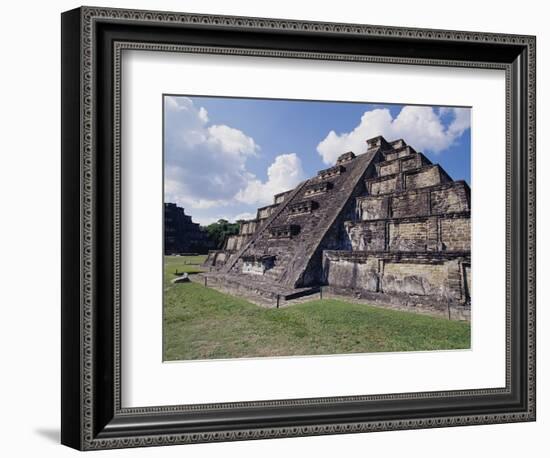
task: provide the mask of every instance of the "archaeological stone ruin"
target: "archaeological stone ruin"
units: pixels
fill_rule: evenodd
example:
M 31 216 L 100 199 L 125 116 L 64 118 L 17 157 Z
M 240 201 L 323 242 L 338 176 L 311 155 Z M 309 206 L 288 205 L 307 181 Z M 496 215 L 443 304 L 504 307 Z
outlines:
M 470 188 L 465 181 L 455 181 L 439 166 L 401 140 L 389 142 L 380 136 L 367 140 L 364 154 L 344 153 L 333 166 L 323 170 L 291 190 L 274 196 L 273 204 L 258 209 L 256 218 L 241 223 L 239 234 L 227 237 L 222 250 L 210 251 L 206 263 L 209 286 L 251 298 L 261 298 L 263 304 L 282 304 L 303 296 L 319 293 L 342 296 L 369 303 L 446 315 L 450 318 L 469 319 L 471 282 L 470 227 Z
M 166 255 L 190 253 L 206 253 L 215 245 L 209 240 L 207 232 L 202 229 L 198 223 L 193 222 L 191 215 L 186 215 L 184 209 L 178 206 L 174 203 L 164 203 L 164 251 Z

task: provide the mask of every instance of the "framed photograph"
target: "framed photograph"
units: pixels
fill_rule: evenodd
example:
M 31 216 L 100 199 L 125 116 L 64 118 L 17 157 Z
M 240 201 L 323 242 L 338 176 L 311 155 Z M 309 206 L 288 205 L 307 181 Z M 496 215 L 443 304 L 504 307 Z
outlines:
M 84 450 L 529 421 L 535 418 L 535 37 L 515 35 L 82 7 L 62 14 L 62 444 Z

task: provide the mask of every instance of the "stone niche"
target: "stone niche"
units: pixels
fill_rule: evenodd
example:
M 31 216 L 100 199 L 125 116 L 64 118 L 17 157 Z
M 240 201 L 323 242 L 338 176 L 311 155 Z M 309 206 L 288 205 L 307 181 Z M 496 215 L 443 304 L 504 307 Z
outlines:
M 289 225 L 274 226 L 269 229 L 269 239 L 287 239 L 299 234 L 300 230 L 300 226 L 293 224 L 287 224 Z
M 242 273 L 246 274 L 259 275 L 264 275 L 267 270 L 271 269 L 274 265 L 275 260 L 275 256 L 269 255 L 251 255 L 249 256 L 244 256 L 242 259 Z
M 329 181 L 323 181 L 325 182 L 316 183 L 309 185 L 305 188 L 304 195 L 306 197 L 317 195 L 321 194 L 326 193 L 333 188 L 333 183 Z
M 321 179 L 325 179 L 340 175 L 346 171 L 345 167 L 341 165 L 338 165 L 322 170 L 318 172 L 318 178 Z
M 351 151 L 348 152 L 343 154 L 339 156 L 337 160 L 337 164 L 340 164 L 348 162 L 356 158 L 355 154 Z
M 288 210 L 289 216 L 294 216 L 313 213 L 312 212 L 318 208 L 318 202 L 311 200 L 308 200 L 290 204 L 287 208 Z

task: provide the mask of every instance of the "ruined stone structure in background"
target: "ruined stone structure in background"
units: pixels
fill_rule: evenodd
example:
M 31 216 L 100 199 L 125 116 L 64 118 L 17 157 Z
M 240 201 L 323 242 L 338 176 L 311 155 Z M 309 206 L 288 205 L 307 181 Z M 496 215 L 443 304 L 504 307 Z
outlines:
M 184 209 L 178 206 L 174 203 L 164 203 L 164 252 L 168 255 L 172 254 L 195 253 L 207 253 L 214 245 L 209 239 L 207 233 L 202 229 L 198 223 L 194 223 L 191 216 L 185 214 Z
M 404 308 L 415 308 L 452 315 L 456 318 L 468 318 L 471 286 L 470 259 L 470 188 L 464 181 L 453 181 L 445 171 L 401 140 L 387 142 L 382 136 L 367 140 L 367 151 L 357 156 L 352 151 L 341 155 L 334 166 L 318 172 L 317 176 L 300 183 L 295 189 L 274 196 L 274 204 L 258 209 L 255 219 L 241 223 L 239 234 L 228 237 L 223 250 L 210 252 L 205 265 L 209 267 L 214 286 L 237 294 L 254 295 L 268 299 L 287 300 L 317 292 L 322 285 L 326 292 Z

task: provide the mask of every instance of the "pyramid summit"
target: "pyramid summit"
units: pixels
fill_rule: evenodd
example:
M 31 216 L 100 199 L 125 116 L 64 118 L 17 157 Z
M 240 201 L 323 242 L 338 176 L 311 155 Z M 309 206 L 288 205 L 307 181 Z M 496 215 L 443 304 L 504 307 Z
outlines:
M 424 154 L 417 152 L 402 139 L 389 142 L 381 136 L 367 140 L 367 152 L 356 156 L 352 151 L 341 154 L 334 166 L 321 170 L 313 177 L 300 183 L 296 188 L 274 196 L 273 204 L 257 209 L 256 219 L 241 222 L 239 234 L 227 237 L 222 250 L 210 251 L 205 263 L 209 285 L 269 305 L 315 293 L 322 287 L 324 292 L 406 309 L 414 308 L 464 319 L 469 317 L 471 279 L 470 266 L 470 187 L 463 181 L 455 181 L 437 164 L 432 164 Z

